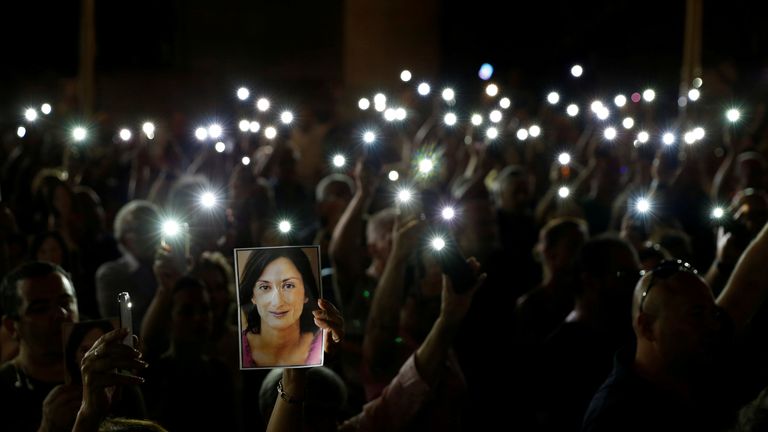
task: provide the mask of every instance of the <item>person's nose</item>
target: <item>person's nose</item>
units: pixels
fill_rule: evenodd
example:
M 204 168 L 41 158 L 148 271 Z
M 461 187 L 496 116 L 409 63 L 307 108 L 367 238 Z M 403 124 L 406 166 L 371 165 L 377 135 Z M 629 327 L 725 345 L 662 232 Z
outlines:
M 54 316 L 55 320 L 60 321 L 72 321 L 72 313 L 68 307 L 58 305 L 53 308 Z
M 277 288 L 278 289 L 274 289 L 272 295 L 270 299 L 270 302 L 273 307 L 277 307 L 283 305 L 285 302 L 285 292 L 283 289 Z

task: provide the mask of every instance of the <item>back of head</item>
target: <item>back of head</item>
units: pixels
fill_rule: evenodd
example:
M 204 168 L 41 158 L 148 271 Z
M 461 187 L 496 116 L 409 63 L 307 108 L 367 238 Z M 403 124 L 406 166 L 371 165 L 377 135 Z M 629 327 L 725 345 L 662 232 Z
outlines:
M 636 252 L 628 242 L 614 235 L 608 234 L 604 234 L 586 241 L 579 252 L 579 256 L 577 262 L 577 270 L 583 275 L 587 275 L 591 277 L 599 277 L 608 273 L 615 273 L 619 271 L 628 270 L 632 269 L 637 270 L 638 266 L 638 260 Z M 619 262 L 625 261 L 628 257 L 630 262 Z
M 315 192 L 315 196 L 316 202 L 320 203 L 335 198 L 340 198 L 348 201 L 352 197 L 355 187 L 354 181 L 347 175 L 338 173 L 334 173 L 322 178 L 316 187 Z
M 559 218 L 549 222 L 541 231 L 540 236 L 540 250 L 543 254 L 546 264 L 552 266 L 554 270 L 565 270 L 574 264 L 581 248 L 588 237 L 588 229 L 585 221 L 577 218 Z
M 129 247 L 131 253 L 145 254 L 152 256 L 155 251 L 157 236 L 153 234 L 160 221 L 160 209 L 154 204 L 148 201 L 142 200 L 133 200 L 123 206 L 118 212 L 114 221 L 114 235 L 118 242 L 125 247 Z M 129 243 L 127 240 L 131 233 L 134 237 L 134 241 Z
M 120 418 L 106 418 L 99 426 L 98 432 L 168 432 L 163 427 L 151 421 L 134 419 Z

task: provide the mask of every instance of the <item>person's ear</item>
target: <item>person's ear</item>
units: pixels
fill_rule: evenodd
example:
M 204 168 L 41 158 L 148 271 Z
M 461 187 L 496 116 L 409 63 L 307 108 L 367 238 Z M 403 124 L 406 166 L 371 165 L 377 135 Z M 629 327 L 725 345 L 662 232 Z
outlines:
M 18 326 L 18 320 L 13 319 L 6 315 L 2 315 L 2 325 L 3 327 L 13 340 L 20 341 L 20 336 Z

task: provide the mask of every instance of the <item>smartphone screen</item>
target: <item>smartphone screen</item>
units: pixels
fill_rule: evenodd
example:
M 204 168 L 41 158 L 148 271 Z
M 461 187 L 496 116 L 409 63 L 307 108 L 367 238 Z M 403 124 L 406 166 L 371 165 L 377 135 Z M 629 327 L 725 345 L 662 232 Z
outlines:
M 121 292 L 118 296 L 118 301 L 120 308 L 120 324 L 121 328 L 126 328 L 129 332 L 123 340 L 123 344 L 133 347 L 133 337 L 132 314 L 132 304 L 130 294 L 126 292 Z

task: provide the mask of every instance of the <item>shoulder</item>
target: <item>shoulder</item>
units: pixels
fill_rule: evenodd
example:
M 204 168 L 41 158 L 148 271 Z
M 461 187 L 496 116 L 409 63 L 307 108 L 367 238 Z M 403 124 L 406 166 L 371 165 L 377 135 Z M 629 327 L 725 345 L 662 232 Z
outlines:
M 110 277 L 117 277 L 128 274 L 128 264 L 123 257 L 118 259 L 113 261 L 107 262 L 103 264 L 97 269 L 96 276 L 97 278 Z

